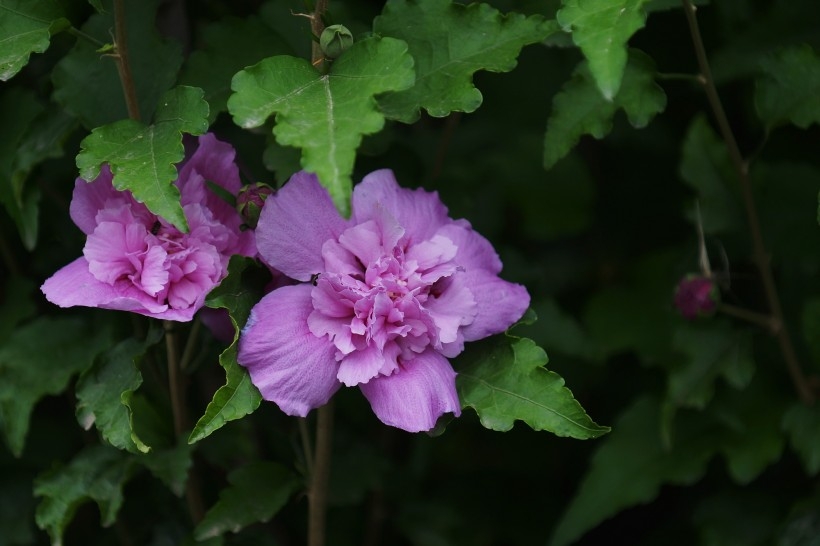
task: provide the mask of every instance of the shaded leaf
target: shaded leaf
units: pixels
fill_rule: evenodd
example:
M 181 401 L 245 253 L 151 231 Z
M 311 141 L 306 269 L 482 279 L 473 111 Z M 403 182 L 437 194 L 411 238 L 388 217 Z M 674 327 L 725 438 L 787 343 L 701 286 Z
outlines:
M 70 26 L 69 22 L 64 18 L 60 4 L 55 0 L 0 0 L 0 81 L 7 81 L 20 71 L 28 62 L 31 53 L 42 53 L 49 47 L 51 35 Z
M 592 457 L 588 471 L 558 524 L 550 542 L 551 546 L 562 546 L 572 543 L 593 527 L 627 507 L 649 502 L 657 496 L 662 485 L 668 483 L 681 485 L 694 483 L 704 474 L 707 464 L 713 453 L 712 437 L 704 435 L 697 427 L 691 427 L 684 423 L 679 426 L 675 450 L 667 450 L 663 447 L 659 433 L 660 406 L 656 399 L 645 397 L 638 400 L 617 419 L 610 434 L 604 439 Z
M 104 330 L 92 331 L 80 320 L 66 318 L 56 319 L 42 317 L 17 329 L 9 340 L 0 347 L 0 424 L 11 451 L 18 457 L 22 453 L 31 413 L 35 404 L 44 396 L 58 394 L 66 388 L 71 377 L 91 366 L 96 355 L 110 343 L 110 333 Z
M 153 329 L 144 341 L 131 338 L 124 340 L 98 358 L 92 367 L 84 372 L 78 381 L 75 389 L 78 402 L 76 411 L 79 423 L 87 429 L 94 424 L 105 440 L 115 447 L 135 453 L 148 452 L 151 448 L 142 441 L 134 430 L 133 416 L 130 402 L 133 394 L 142 383 L 142 376 L 137 365 L 148 348 L 157 343 L 161 338 L 162 333 L 160 329 Z
M 755 103 L 759 117 L 770 127 L 791 122 L 804 130 L 814 123 L 820 123 L 820 58 L 809 45 L 799 45 L 765 56 L 760 62 L 763 73 L 756 82 Z
M 81 177 L 90 182 L 97 177 L 103 164 L 109 165 L 114 176 L 113 183 L 118 190 L 129 190 L 139 202 L 143 202 L 153 212 L 169 221 L 183 231 L 187 231 L 187 223 L 179 201 L 179 190 L 171 183 L 179 176 L 175 165 L 185 158 L 181 132 L 199 135 L 207 131 L 208 104 L 203 100 L 203 91 L 199 88 L 179 86 L 165 94 L 157 111 L 154 124 L 146 125 L 138 121 L 127 119 L 95 129 L 81 143 L 81 150 L 76 159 Z
M 49 471 L 37 478 L 34 489 L 35 495 L 43 498 L 37 507 L 35 517 L 37 525 L 48 532 L 53 544 L 59 546 L 62 542 L 62 535 L 80 505 L 91 500 L 99 506 L 102 526 L 109 526 L 113 524 L 123 501 L 123 487 L 133 473 L 133 462 L 128 454 L 105 446 L 93 446 L 79 453 L 67 466 Z
M 228 477 L 230 485 L 221 491 L 218 502 L 208 511 L 203 519 L 196 527 L 194 533 L 196 540 L 203 540 L 231 532 L 236 533 L 249 524 L 268 521 L 283 507 L 291 496 L 301 487 L 301 483 L 293 473 L 282 465 L 270 462 L 255 462 L 231 472 Z
M 200 39 L 202 46 L 190 54 L 180 76 L 180 83 L 202 88 L 205 93 L 204 97 L 210 105 L 209 119 L 213 121 L 219 113 L 227 110 L 227 101 L 231 91 L 230 86 L 233 75 L 242 69 L 272 55 L 291 54 L 290 48 L 274 31 L 254 15 L 244 19 L 226 17 L 203 28 Z
M 10 472 L 6 472 L 4 476 L 0 481 L 0 531 L 0 546 L 29 545 L 35 543 L 35 539 L 33 522 L 34 506 L 30 477 L 17 475 L 9 477 Z
M 3 287 L 0 309 L 0 347 L 5 343 L 19 323 L 34 315 L 36 308 L 31 297 L 34 292 L 35 286 L 32 281 L 24 277 L 9 276 Z
M 663 111 L 666 105 L 666 96 L 662 89 L 654 82 L 655 70 L 654 62 L 642 52 L 632 49 L 629 56 L 629 63 L 626 67 L 622 84 L 614 99 L 607 100 L 599 93 L 591 76 L 587 62 L 582 62 L 573 73 L 572 77 L 554 97 L 552 112 L 548 121 L 544 144 L 544 166 L 548 169 L 569 153 L 583 135 L 591 135 L 597 139 L 603 139 L 612 130 L 612 120 L 618 109 L 624 110 L 631 124 L 637 128 L 644 128 L 655 115 Z
M 745 223 L 740 204 L 740 198 L 726 148 L 703 116 L 698 116 L 691 124 L 684 139 L 680 169 L 680 173 L 685 182 L 696 191 L 704 233 L 713 234 L 732 232 L 745 229 Z M 694 206 L 689 215 L 691 220 L 696 221 Z
M 699 503 L 694 512 L 693 521 L 698 528 L 702 546 L 761 546 L 774 544 L 785 545 L 774 540 L 774 532 L 780 525 L 780 509 L 777 502 L 771 496 L 744 489 L 739 491 L 725 492 L 709 498 Z
M 59 61 L 52 73 L 54 88 L 53 97 L 66 111 L 79 118 L 85 127 L 90 130 L 128 117 L 120 81 L 114 60 L 98 52 L 95 45 L 86 40 L 78 40 L 72 50 Z M 126 29 L 129 47 L 129 58 L 141 116 L 145 120 L 151 119 L 162 95 L 174 85 L 182 61 L 181 48 L 177 43 L 161 39 L 156 28 L 155 18 L 159 0 L 144 0 L 137 2 L 127 2 L 125 8 Z M 111 43 L 110 29 L 114 28 L 113 9 L 108 12 L 93 14 L 80 30 L 103 43 Z
M 815 477 L 820 469 L 820 409 L 816 406 L 810 407 L 802 403 L 794 403 L 790 409 L 784 414 L 782 425 L 783 429 L 788 435 L 791 445 L 800 458 L 807 473 Z
M 150 452 L 139 456 L 135 460 L 147 468 L 155 476 L 159 479 L 176 495 L 180 498 L 185 492 L 185 487 L 190 469 L 193 463 L 192 456 L 193 448 L 181 437 L 178 445 L 167 448 L 153 448 Z
M 564 385 L 564 381 L 559 375 L 544 368 L 548 358 L 543 350 L 530 339 L 505 336 L 472 345 L 458 361 L 456 384 L 462 407 L 473 407 L 485 428 L 501 431 L 509 431 L 517 419 L 523 421 L 535 430 L 546 430 L 560 436 L 567 436 L 579 439 L 595 438 L 608 432 L 609 428 L 595 424 Z
M 274 113 L 277 121 L 272 132 L 280 144 L 302 148 L 302 168 L 317 174 L 321 182 L 328 190 L 337 208 L 347 216 L 352 185 L 351 176 L 356 152 L 363 135 L 377 132 L 384 126 L 384 117 L 377 109 L 374 95 L 407 88 L 414 82 L 413 58 L 407 52 L 407 45 L 398 39 L 373 37 L 358 42 L 332 63 L 329 73 L 322 75 L 306 60 L 285 56 L 271 57 L 236 74 L 232 83 L 233 94 L 228 101 L 228 108 L 236 123 L 245 128 L 259 127 Z
M 581 49 L 589 64 L 589 69 L 600 91 L 607 100 L 612 100 L 619 91 L 627 62 L 627 42 L 635 32 L 644 26 L 647 17 L 642 6 L 650 0 L 564 0 L 563 5 L 556 16 L 558 22 L 564 30 L 572 33 L 573 42 Z
M 234 255 L 229 263 L 228 276 L 207 296 L 206 305 L 211 308 L 228 310 L 235 330 L 233 342 L 219 357 L 219 361 L 226 373 L 226 383 L 216 391 L 204 414 L 197 422 L 189 438 L 189 443 L 194 443 L 208 436 L 229 421 L 239 419 L 251 413 L 257 409 L 263 398 L 251 381 L 249 372 L 236 361 L 239 332 L 246 322 L 252 307 L 263 296 L 256 287 L 262 285 L 251 280 L 260 272 L 253 259 Z
M 373 29 L 376 34 L 405 40 L 415 61 L 416 78 L 414 86 L 406 90 L 387 94 L 379 98 L 379 104 L 386 117 L 408 123 L 417 121 L 422 107 L 433 117 L 443 117 L 454 111 L 473 112 L 481 105 L 482 95 L 472 82 L 472 76 L 476 71 L 507 72 L 516 67 L 516 59 L 523 46 L 544 40 L 558 29 L 556 24 L 541 17 L 512 14 L 505 15 L 487 4 L 475 3 L 466 6 L 446 0 L 390 0 L 385 5 L 382 14 L 374 20 Z

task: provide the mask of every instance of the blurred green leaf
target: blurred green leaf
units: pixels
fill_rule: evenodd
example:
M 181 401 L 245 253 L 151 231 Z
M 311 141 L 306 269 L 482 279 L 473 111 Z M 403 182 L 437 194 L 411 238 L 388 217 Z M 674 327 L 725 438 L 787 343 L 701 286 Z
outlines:
M 815 477 L 820 469 L 820 409 L 816 406 L 808 406 L 802 403 L 796 402 L 791 407 L 784 415 L 782 425 L 783 429 L 788 435 L 791 445 L 800 458 L 807 473 Z
M 679 427 L 674 451 L 663 448 L 659 432 L 661 409 L 657 400 L 647 396 L 637 400 L 616 421 L 610 434 L 604 439 L 592 457 L 588 471 L 554 531 L 550 544 L 556 546 L 571 544 L 596 525 L 626 508 L 651 501 L 657 496 L 662 485 L 668 483 L 680 485 L 692 484 L 704 474 L 708 462 L 714 451 L 710 437 L 703 435 L 700 430 L 683 424 Z
M 11 451 L 17 456 L 21 456 L 29 424 L 29 418 L 35 404 L 44 396 L 59 394 L 66 388 L 72 376 L 90 367 L 96 355 L 110 344 L 110 332 L 103 330 L 92 331 L 83 321 L 67 318 L 57 319 L 41 317 L 17 329 L 9 340 L 0 347 L 0 424 Z
M 72 50 L 60 60 L 52 72 L 54 87 L 53 97 L 68 112 L 80 119 L 84 126 L 90 130 L 128 117 L 121 84 L 114 60 L 98 52 L 97 46 L 84 39 L 78 39 Z M 129 60 L 142 119 L 151 119 L 162 95 L 174 85 L 182 60 L 181 49 L 178 44 L 161 39 L 158 34 L 155 20 L 159 0 L 144 0 L 126 3 L 125 16 L 129 50 Z M 114 28 L 113 9 L 108 12 L 92 15 L 80 30 L 103 43 L 111 43 L 110 31 Z
M 60 4 L 55 0 L 0 0 L 0 70 L 0 81 L 7 81 L 20 71 L 28 62 L 31 53 L 42 53 L 49 47 L 51 35 L 69 27 L 70 23 L 64 18 Z
M 193 463 L 192 457 L 193 447 L 187 444 L 184 438 L 180 438 L 178 445 L 161 449 L 153 446 L 150 452 L 137 457 L 136 461 L 148 468 L 151 473 L 159 479 L 176 495 L 180 498 L 184 493 L 189 471 Z
M 702 324 L 683 324 L 674 335 L 673 345 L 676 350 L 685 355 L 684 359 L 671 367 L 668 378 L 668 395 L 672 404 L 676 406 L 703 409 L 713 396 L 715 380 L 722 375 L 735 389 L 743 389 L 748 385 L 754 375 L 755 365 L 752 352 L 751 335 L 748 331 L 735 329 L 729 323 L 716 320 L 712 320 Z
M 283 507 L 291 496 L 301 487 L 301 483 L 292 472 L 280 464 L 269 462 L 255 462 L 233 471 L 228 475 L 228 480 L 231 485 L 220 492 L 219 500 L 208 512 L 195 529 L 194 534 L 197 540 L 203 540 L 231 532 L 236 533 L 249 524 L 268 521 Z
M 663 111 L 666 105 L 666 96 L 662 89 L 654 82 L 655 72 L 654 62 L 642 52 L 632 49 L 629 53 L 629 62 L 625 68 L 623 83 L 614 98 L 608 100 L 600 94 L 590 74 L 588 62 L 581 62 L 570 79 L 553 99 L 553 109 L 548 121 L 544 144 L 544 166 L 548 169 L 554 166 L 556 162 L 568 154 L 577 143 L 582 135 L 591 135 L 597 139 L 601 139 L 608 135 L 612 128 L 612 120 L 618 109 L 623 109 L 633 127 L 644 128 L 655 115 Z
M 162 333 L 158 328 L 152 330 L 143 342 L 129 337 L 98 357 L 93 366 L 82 373 L 75 388 L 78 401 L 76 412 L 78 420 L 86 430 L 94 424 L 105 440 L 115 447 L 135 453 L 147 453 L 151 448 L 140 439 L 134 429 L 132 408 L 130 403 L 132 395 L 142 383 L 142 375 L 137 366 L 147 349 L 157 343 L 161 339 Z
M 472 82 L 472 76 L 476 71 L 507 72 L 516 67 L 516 59 L 523 46 L 544 40 L 558 29 L 556 24 L 539 16 L 526 17 L 520 14 L 503 14 L 487 4 L 479 3 L 464 5 L 445 0 L 390 0 L 385 5 L 382 14 L 374 20 L 373 29 L 376 34 L 405 40 L 415 61 L 416 78 L 414 86 L 408 89 L 387 94 L 379 98 L 379 104 L 386 117 L 408 123 L 417 121 L 422 107 L 433 117 L 443 117 L 454 111 L 473 112 L 482 104 L 482 95 Z
M 0 532 L 0 546 L 30 545 L 35 543 L 34 526 L 33 528 L 34 501 L 31 489 L 31 481 L 29 477 L 20 475 L 10 476 L 11 472 L 6 472 L 4 477 L 0 481 Z
M 547 354 L 530 339 L 499 336 L 488 341 L 472 344 L 458 361 L 456 384 L 462 406 L 475 408 L 483 426 L 492 430 L 509 431 L 517 419 L 523 421 L 535 430 L 546 430 L 560 436 L 567 436 L 579 439 L 595 438 L 609 431 L 609 427 L 601 426 L 593 422 L 573 396 L 559 375 L 544 368 L 547 361 Z
M 231 91 L 230 87 L 231 79 L 236 72 L 267 57 L 291 53 L 290 48 L 272 29 L 264 24 L 260 18 L 252 16 L 245 19 L 226 17 L 203 28 L 200 39 L 203 44 L 201 48 L 193 51 L 187 60 L 180 76 L 180 83 L 202 88 L 210 108 L 209 120 L 213 121 L 219 113 L 227 110 L 227 101 Z
M 11 335 L 18 324 L 35 314 L 36 308 L 32 299 L 35 288 L 33 281 L 23 277 L 9 276 L 4 285 L 0 298 L 0 343 L 1 347 Z
M 808 44 L 787 48 L 766 56 L 761 61 L 762 74 L 757 80 L 755 102 L 759 117 L 770 127 L 790 122 L 804 130 L 814 123 L 820 123 L 820 58 Z
M 101 524 L 107 527 L 114 523 L 118 512 L 123 502 L 123 487 L 131 476 L 134 466 L 131 457 L 126 453 L 104 446 L 95 446 L 83 450 L 67 465 L 47 472 L 37 478 L 34 490 L 36 496 L 44 497 L 37 507 L 35 519 L 38 526 L 48 532 L 53 545 L 62 545 L 62 536 L 67 526 L 71 522 L 78 507 L 89 500 L 96 502 L 100 510 Z
M 205 303 L 208 307 L 227 310 L 235 329 L 233 343 L 219 356 L 219 361 L 226 373 L 226 383 L 216 391 L 204 414 L 197 422 L 189 438 L 189 443 L 195 443 L 211 434 L 229 421 L 241 418 L 255 411 L 261 402 L 262 398 L 258 390 L 253 384 L 246 369 L 237 363 L 237 348 L 239 333 L 247 320 L 252 307 L 262 296 L 257 287 L 262 285 L 257 282 L 252 282 L 252 278 L 259 275 L 259 269 L 255 264 L 255 260 L 240 256 L 233 256 L 229 264 L 228 275 L 208 296 Z
M 774 534 L 781 516 L 777 502 L 772 496 L 745 489 L 740 491 L 728 491 L 708 498 L 698 504 L 693 515 L 693 520 L 699 531 L 701 546 L 762 546 L 774 544 L 785 545 L 774 540 Z
M 179 190 L 172 184 L 178 175 L 175 165 L 184 159 L 182 132 L 199 135 L 207 131 L 208 104 L 203 100 L 203 91 L 199 88 L 179 86 L 165 94 L 157 111 L 154 124 L 146 125 L 138 121 L 127 119 L 95 129 L 81 143 L 81 150 L 76 159 L 81 177 L 90 182 L 97 177 L 103 164 L 109 164 L 114 175 L 113 184 L 119 190 L 130 190 L 137 200 L 145 203 L 151 211 L 169 221 L 181 230 L 187 231 L 187 223 L 179 201 Z
M 646 15 L 643 6 L 650 0 L 564 0 L 562 9 L 557 12 L 557 21 L 565 31 L 572 32 L 573 41 L 582 51 L 589 63 L 589 70 L 604 98 L 611 101 L 619 92 L 627 61 L 627 43 L 633 34 L 645 25 Z
M 302 168 L 317 174 L 321 182 L 328 190 L 336 206 L 344 215 L 348 214 L 355 154 L 363 135 L 378 132 L 384 126 L 384 116 L 377 110 L 374 95 L 407 88 L 414 82 L 413 59 L 407 52 L 407 45 L 398 39 L 373 37 L 358 42 L 332 63 L 329 73 L 322 75 L 306 60 L 285 56 L 271 57 L 236 74 L 232 83 L 233 94 L 228 101 L 228 108 L 237 124 L 245 128 L 259 127 L 274 113 L 277 117 L 273 132 L 279 144 L 302 148 Z
M 726 147 L 709 125 L 704 116 L 699 115 L 690 125 L 684 140 L 680 168 L 680 173 L 685 182 L 697 192 L 696 200 L 699 206 L 704 234 L 714 234 L 739 231 L 745 229 L 745 222 L 740 205 L 740 198 L 735 176 L 732 170 Z M 692 221 L 698 221 L 693 208 L 689 215 Z

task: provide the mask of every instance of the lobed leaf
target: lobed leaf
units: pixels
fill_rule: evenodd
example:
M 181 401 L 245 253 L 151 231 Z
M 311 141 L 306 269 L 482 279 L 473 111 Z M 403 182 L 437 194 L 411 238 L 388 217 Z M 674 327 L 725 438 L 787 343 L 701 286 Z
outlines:
M 473 112 L 482 104 L 482 95 L 472 82 L 472 75 L 478 71 L 507 72 L 515 68 L 518 55 L 523 46 L 543 41 L 557 30 L 557 25 L 541 16 L 505 15 L 487 4 L 479 3 L 464 5 L 445 0 L 389 0 L 373 24 L 374 34 L 401 39 L 407 43 L 409 52 L 415 60 L 416 80 L 412 88 L 386 94 L 379 98 L 379 106 L 388 118 L 410 123 L 418 120 L 422 107 L 433 117 L 444 117 L 453 111 Z
M 70 522 L 79 506 L 90 500 L 96 502 L 100 511 L 101 522 L 104 527 L 112 525 L 123 502 L 123 487 L 133 473 L 133 462 L 129 455 L 120 451 L 103 446 L 94 446 L 81 451 L 67 466 L 49 471 L 39 476 L 35 482 L 34 494 L 43 498 L 37 507 L 35 517 L 38 527 L 48 532 L 54 546 L 61 546 L 63 532 Z
M 147 468 L 152 474 L 163 482 L 176 496 L 181 497 L 185 492 L 185 487 L 190 469 L 193 463 L 192 456 L 193 448 L 181 438 L 178 445 L 166 448 L 157 448 L 153 446 L 150 452 L 140 456 L 135 460 Z
M 646 16 L 643 6 L 650 0 L 563 0 L 563 6 L 556 14 L 557 21 L 565 31 L 572 33 L 573 42 L 581 49 L 589 64 L 589 69 L 599 90 L 607 100 L 612 100 L 619 92 L 627 62 L 627 42 L 635 32 L 645 26 Z
M 406 89 L 414 82 L 413 61 L 404 42 L 391 38 L 372 37 L 356 43 L 333 63 L 328 73 L 322 75 L 305 60 L 286 56 L 271 57 L 236 74 L 232 82 L 233 95 L 228 99 L 228 108 L 237 124 L 245 128 L 259 127 L 272 115 L 277 115 L 273 133 L 280 144 L 302 148 L 301 166 L 306 170 L 317 174 L 322 184 L 327 188 L 337 207 L 344 215 L 348 214 L 355 154 L 363 135 L 379 132 L 384 124 L 384 116 L 378 111 L 374 96 L 385 92 Z
M 110 344 L 110 333 L 106 330 L 91 331 L 85 323 L 77 319 L 41 317 L 17 329 L 8 341 L 0 346 L 0 426 L 10 449 L 18 457 L 22 454 L 31 412 L 38 401 L 45 396 L 58 394 L 66 388 L 72 376 L 90 367 L 96 355 Z M 84 343 L 77 343 L 81 338 Z
M 632 48 L 619 91 L 610 101 L 601 95 L 596 87 L 589 69 L 589 62 L 583 62 L 577 67 L 571 78 L 553 98 L 553 108 L 547 126 L 544 143 L 544 166 L 548 169 L 553 167 L 557 161 L 565 157 L 585 134 L 602 140 L 611 131 L 613 118 L 618 109 L 624 110 L 631 124 L 637 128 L 644 128 L 655 115 L 663 111 L 666 106 L 666 96 L 662 89 L 654 82 L 655 70 L 654 62 L 642 52 Z
M 80 376 L 75 389 L 78 401 L 76 410 L 78 421 L 86 430 L 94 424 L 105 440 L 115 447 L 135 453 L 146 453 L 152 449 L 141 440 L 134 429 L 133 412 L 131 405 L 131 397 L 142 383 L 142 376 L 137 365 L 148 348 L 157 343 L 161 339 L 162 331 L 154 328 L 143 342 L 133 338 L 124 340 L 100 356 L 93 365 Z
M 756 82 L 755 103 L 759 117 L 770 127 L 790 123 L 804 129 L 815 123 L 820 123 L 820 58 L 809 45 L 805 44 L 780 50 L 766 56 L 759 62 L 762 73 Z
M 57 0 L 0 0 L 0 81 L 7 81 L 20 71 L 28 62 L 31 53 L 43 53 L 49 47 L 51 35 L 71 26 L 69 21 L 63 17 L 63 11 Z
M 595 438 L 609 431 L 608 427 L 598 425 L 592 421 L 564 384 L 564 380 L 557 374 L 547 370 L 543 367 L 547 360 L 546 353 L 531 340 L 506 336 L 474 344 L 470 350 L 466 351 L 457 370 L 456 386 L 463 407 L 472 407 L 477 413 L 483 426 L 492 430 L 509 431 L 517 419 L 523 421 L 535 430 L 546 430 L 557 435 L 583 439 Z
M 301 487 L 301 483 L 292 472 L 280 464 L 262 461 L 249 464 L 230 473 L 228 479 L 230 486 L 221 491 L 217 503 L 208 511 L 203 519 L 194 530 L 194 536 L 199 541 L 219 536 L 229 532 L 236 533 L 248 525 L 257 522 L 267 522 L 283 507 L 291 496 Z
M 216 391 L 204 414 L 197 422 L 188 440 L 192 444 L 210 435 L 229 421 L 239 419 L 255 411 L 261 402 L 262 398 L 258 390 L 253 384 L 248 371 L 237 362 L 237 349 L 239 333 L 246 321 L 254 304 L 262 297 L 255 287 L 258 283 L 249 282 L 249 278 L 255 274 L 253 265 L 255 261 L 247 257 L 233 256 L 229 264 L 228 275 L 208 296 L 205 304 L 211 308 L 228 310 L 235 329 L 233 343 L 219 356 L 219 361 L 226 373 L 226 383 Z
M 208 130 L 208 105 L 203 98 L 204 92 L 199 88 L 179 86 L 166 93 L 161 101 L 153 125 L 146 125 L 136 120 L 126 119 L 96 129 L 80 143 L 81 149 L 76 160 L 81 177 L 89 181 L 98 177 L 102 164 L 108 164 L 114 176 L 113 183 L 118 190 L 129 190 L 137 200 L 143 202 L 153 212 L 169 221 L 183 231 L 187 231 L 187 223 L 179 201 L 179 190 L 172 184 L 178 174 L 175 165 L 184 159 L 184 148 L 182 142 L 182 132 L 198 135 Z

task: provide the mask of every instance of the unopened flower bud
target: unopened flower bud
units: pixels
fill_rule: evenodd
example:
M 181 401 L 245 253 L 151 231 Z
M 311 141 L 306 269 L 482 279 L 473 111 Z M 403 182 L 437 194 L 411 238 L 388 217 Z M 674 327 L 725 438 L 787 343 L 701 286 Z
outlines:
M 353 45 L 354 41 L 352 33 L 345 27 L 339 24 L 335 24 L 325 28 L 320 37 L 320 46 L 325 56 L 330 59 L 334 59 L 338 57 Z
M 256 227 L 265 200 L 274 193 L 272 186 L 259 182 L 251 184 L 247 185 L 240 190 L 236 198 L 236 204 L 237 210 L 243 219 L 246 225 L 252 228 Z
M 692 320 L 701 317 L 711 316 L 715 312 L 721 295 L 713 278 L 701 275 L 691 274 L 685 277 L 678 283 L 674 297 L 674 305 L 685 319 Z

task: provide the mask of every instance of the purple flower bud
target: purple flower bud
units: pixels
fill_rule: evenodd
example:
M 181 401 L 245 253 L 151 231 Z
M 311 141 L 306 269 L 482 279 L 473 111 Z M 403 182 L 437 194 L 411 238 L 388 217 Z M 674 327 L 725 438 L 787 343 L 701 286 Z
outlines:
M 274 193 L 274 188 L 264 183 L 259 182 L 247 185 L 240 190 L 236 199 L 236 206 L 246 225 L 251 228 L 255 228 L 258 222 L 260 213 L 266 199 Z
M 678 283 L 674 297 L 674 304 L 683 317 L 690 321 L 700 317 L 711 316 L 716 310 L 720 296 L 717 286 L 712 278 L 695 274 L 689 274 Z

